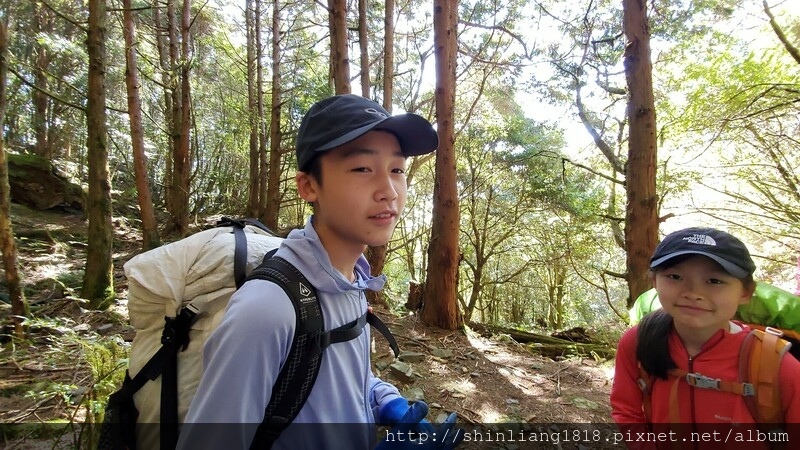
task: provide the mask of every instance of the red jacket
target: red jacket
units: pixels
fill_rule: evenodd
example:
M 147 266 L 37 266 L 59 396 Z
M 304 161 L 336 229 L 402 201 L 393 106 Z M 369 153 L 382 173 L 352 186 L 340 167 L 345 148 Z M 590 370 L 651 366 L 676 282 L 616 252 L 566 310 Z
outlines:
M 681 424 L 670 426 L 670 392 L 675 379 L 665 380 L 654 378 L 651 399 L 653 429 L 648 429 L 643 408 L 643 393 L 637 383 L 640 377 L 636 357 L 637 326 L 626 332 L 620 340 L 617 351 L 614 382 L 611 393 L 612 416 L 622 432 L 627 434 L 625 439 L 629 449 L 718 448 L 771 448 L 763 443 L 767 436 L 758 435 L 758 430 L 742 396 L 710 389 L 693 388 L 683 378 L 677 385 L 678 410 Z M 673 328 L 669 337 L 670 356 L 680 369 L 724 380 L 737 381 L 739 372 L 739 354 L 742 343 L 750 329 L 738 323 L 743 329 L 732 332 L 721 330 L 709 339 L 694 358 L 690 358 L 681 340 Z M 795 448 L 800 437 L 800 362 L 787 353 L 780 367 L 780 388 L 788 435 L 775 436 L 779 439 L 789 438 L 792 443 L 785 448 Z M 646 431 L 665 432 L 674 431 L 672 435 L 638 434 Z M 762 443 L 754 442 L 761 437 Z

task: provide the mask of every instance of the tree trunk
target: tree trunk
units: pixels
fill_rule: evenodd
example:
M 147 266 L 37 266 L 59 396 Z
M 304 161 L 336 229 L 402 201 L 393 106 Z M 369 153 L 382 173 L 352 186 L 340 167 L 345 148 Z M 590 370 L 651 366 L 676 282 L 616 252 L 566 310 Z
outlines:
M 270 127 L 270 150 L 266 196 L 267 198 L 265 223 L 272 231 L 277 231 L 280 205 L 281 153 L 281 109 L 282 103 L 280 49 L 281 40 L 280 33 L 280 4 L 279 0 L 273 0 L 272 29 L 272 81 Z
M 649 260 L 656 246 L 658 233 L 657 200 L 655 177 L 657 157 L 656 122 L 652 82 L 652 71 L 650 55 L 649 29 L 645 2 L 633 0 L 623 0 L 623 28 L 627 41 L 624 56 L 624 64 L 629 96 L 627 108 L 629 127 L 629 142 L 626 178 L 627 203 L 625 229 L 629 294 L 627 305 L 631 307 L 636 298 L 651 287 L 649 276 Z
M 191 164 L 191 143 L 190 139 L 191 121 L 191 96 L 190 73 L 192 58 L 190 41 L 191 11 L 191 0 L 184 0 L 183 5 L 181 29 L 181 71 L 180 75 L 181 85 L 181 112 L 180 145 L 178 157 L 175 166 L 178 175 L 179 199 L 180 203 L 176 209 L 179 215 L 179 223 L 178 232 L 182 236 L 188 233 L 190 186 Z
M 249 178 L 248 201 L 248 217 L 258 217 L 260 200 L 259 180 L 258 123 L 258 115 L 256 95 L 256 61 L 257 46 L 255 38 L 255 8 L 253 4 L 254 0 L 247 0 L 245 10 L 247 42 L 247 73 L 248 95 L 249 141 Z
M 136 48 L 135 26 L 131 9 L 131 0 L 123 0 L 123 19 L 126 54 L 126 80 L 128 107 L 136 184 L 137 188 L 137 197 L 141 216 L 143 235 L 143 250 L 147 251 L 160 245 L 158 232 L 148 179 L 147 162 L 145 152 L 141 105 L 140 100 Z
M 395 4 L 394 0 L 385 0 L 384 37 L 384 49 L 383 72 L 383 105 L 386 110 L 392 112 L 393 89 L 394 71 L 394 12 Z
M 88 232 L 87 259 L 82 290 L 82 296 L 90 301 L 90 307 L 94 309 L 106 309 L 114 299 L 113 279 L 111 203 L 107 140 L 105 79 L 106 51 L 105 43 L 106 21 L 106 11 L 105 0 L 89 0 L 89 9 L 87 51 L 89 62 L 87 104 L 86 110 L 87 120 L 88 182 L 89 189 L 87 202 Z
M 335 94 L 346 94 L 351 92 L 350 81 L 350 72 L 347 39 L 346 6 L 346 0 L 329 0 L 329 22 L 331 41 L 331 58 L 332 76 Z
M 428 265 L 423 307 L 421 316 L 424 323 L 452 330 L 461 326 L 456 296 L 459 255 L 459 202 L 456 181 L 456 164 L 454 147 L 455 133 L 454 127 L 455 77 L 457 46 L 458 1 L 450 0 L 434 0 L 434 41 L 436 60 L 436 88 L 435 93 L 437 125 L 439 145 L 436 155 L 434 192 L 431 236 L 428 253 Z
M 33 108 L 32 125 L 35 137 L 34 154 L 49 160 L 53 158 L 48 139 L 48 123 L 49 101 L 47 94 L 49 88 L 47 75 L 49 68 L 50 58 L 44 44 L 38 43 L 34 46 L 36 57 L 34 69 L 34 84 L 36 88 L 31 91 Z M 38 2 L 34 7 L 36 16 L 33 21 L 34 27 L 34 35 L 41 33 L 47 34 L 52 32 L 49 19 L 50 11 L 44 6 Z
M 264 106 L 263 60 L 262 33 L 262 23 L 261 18 L 262 14 L 261 1 L 256 1 L 255 27 L 256 49 L 256 72 L 257 118 L 259 142 L 259 177 L 258 181 L 259 191 L 259 212 L 258 217 L 260 221 L 265 221 L 267 205 L 267 173 L 268 169 L 267 142 Z
M 25 318 L 29 316 L 29 309 L 21 287 L 21 283 L 17 261 L 17 251 L 10 216 L 10 187 L 8 179 L 8 164 L 5 151 L 4 139 L 0 135 L 0 246 L 2 253 L 6 284 L 8 288 L 15 335 L 19 338 L 23 338 L 25 330 L 23 324 Z M 5 23 L 0 21 L 0 129 L 4 129 L 6 105 L 6 86 L 8 38 Z
M 161 84 L 163 92 L 164 104 L 163 114 L 165 122 L 165 129 L 168 130 L 171 146 L 171 137 L 174 127 L 172 110 L 173 106 L 171 88 L 171 82 L 170 53 L 168 39 L 168 34 L 163 31 L 170 29 L 170 24 L 164 27 L 161 17 L 161 9 L 160 0 L 153 0 L 153 19 L 156 36 L 155 41 L 159 56 L 159 63 L 161 71 Z M 172 205 L 172 199 L 173 193 L 172 180 L 173 166 L 171 157 L 166 157 L 165 162 L 162 196 L 166 210 L 170 212 L 173 210 Z
M 168 234 L 175 233 L 182 237 L 188 232 L 189 164 L 189 115 L 188 92 L 183 91 L 188 88 L 189 63 L 188 44 L 189 8 L 189 0 L 184 0 L 184 12 L 179 23 L 175 7 L 175 0 L 168 0 L 167 6 L 170 66 L 171 73 L 179 69 L 178 75 L 172 77 L 172 125 L 171 131 L 172 154 L 172 168 L 170 210 L 170 218 L 166 230 Z
M 358 0 L 358 9 L 359 13 L 358 20 L 359 45 L 360 53 L 360 64 L 361 68 L 360 72 L 361 92 L 363 97 L 370 98 L 370 80 L 369 71 L 370 65 L 368 49 L 368 39 L 367 0 Z

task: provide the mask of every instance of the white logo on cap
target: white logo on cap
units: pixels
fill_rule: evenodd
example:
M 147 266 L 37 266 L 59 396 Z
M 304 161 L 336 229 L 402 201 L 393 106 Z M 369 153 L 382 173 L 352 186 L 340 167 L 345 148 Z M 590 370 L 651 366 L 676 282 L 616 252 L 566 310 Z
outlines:
M 715 240 L 709 236 L 701 234 L 695 234 L 689 237 L 685 237 L 682 239 L 688 243 L 695 244 L 699 244 L 712 246 L 716 246 Z
M 375 109 L 376 108 L 368 108 L 364 110 L 365 112 L 378 116 L 382 118 L 386 118 L 388 117 L 387 114 L 384 113 Z

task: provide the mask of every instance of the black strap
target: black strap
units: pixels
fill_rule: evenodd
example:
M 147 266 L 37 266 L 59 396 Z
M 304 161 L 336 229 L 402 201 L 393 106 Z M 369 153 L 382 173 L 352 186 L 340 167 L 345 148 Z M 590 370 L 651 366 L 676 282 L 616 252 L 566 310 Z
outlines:
M 386 324 L 376 315 L 370 311 L 367 314 L 367 323 L 369 323 L 373 329 L 378 330 L 385 338 L 388 342 L 396 358 L 399 357 L 400 350 L 399 349 L 398 343 Z
M 295 310 L 296 326 L 291 348 L 273 387 L 270 402 L 266 407 L 263 421 L 259 426 L 250 448 L 255 449 L 271 448 L 279 436 L 294 419 L 306 401 L 318 375 L 322 357 L 322 350 L 320 338 L 324 329 L 324 320 L 315 288 L 296 268 L 286 261 L 268 254 L 263 262 L 246 280 L 261 279 L 273 282 L 282 288 L 292 302 Z
M 237 290 L 241 287 L 245 280 L 246 276 L 247 248 L 247 241 L 244 229 L 245 225 L 252 225 L 270 234 L 275 235 L 271 230 L 256 219 L 235 219 L 228 217 L 222 217 L 217 223 L 217 227 L 232 227 L 235 241 L 234 260 L 234 277 Z
M 189 333 L 192 325 L 197 317 L 197 312 L 191 304 L 183 308 L 175 318 L 165 317 L 165 325 L 162 335 L 162 347 L 157 353 L 163 353 L 161 358 L 161 374 L 162 380 L 160 406 L 160 449 L 172 449 L 176 447 L 178 439 L 178 377 L 177 356 L 179 352 L 185 350 L 189 343 Z

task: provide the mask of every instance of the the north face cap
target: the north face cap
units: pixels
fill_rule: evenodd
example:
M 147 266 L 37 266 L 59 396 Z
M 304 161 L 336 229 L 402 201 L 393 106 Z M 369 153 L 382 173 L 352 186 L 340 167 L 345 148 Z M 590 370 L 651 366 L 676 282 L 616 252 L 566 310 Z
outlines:
M 409 113 L 392 116 L 379 104 L 369 99 L 353 94 L 344 94 L 326 98 L 314 104 L 305 115 L 300 124 L 296 145 L 298 167 L 302 172 L 318 152 L 327 151 L 354 140 L 372 130 L 386 131 L 395 135 L 405 156 L 414 156 L 430 153 L 438 147 L 438 137 L 430 122 L 418 115 Z
M 675 257 L 688 254 L 699 254 L 710 258 L 721 265 L 728 273 L 737 278 L 744 278 L 751 274 L 755 271 L 755 265 L 745 244 L 737 238 L 726 232 L 711 228 L 687 228 L 667 235 L 657 247 L 650 261 L 650 267 L 654 268 Z

